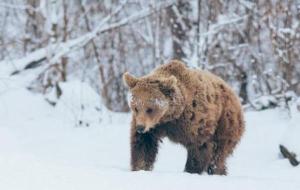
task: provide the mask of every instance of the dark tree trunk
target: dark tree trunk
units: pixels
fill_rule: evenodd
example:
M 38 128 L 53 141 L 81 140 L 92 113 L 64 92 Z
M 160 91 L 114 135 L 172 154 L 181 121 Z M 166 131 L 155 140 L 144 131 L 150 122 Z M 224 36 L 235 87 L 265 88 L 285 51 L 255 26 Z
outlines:
M 248 101 L 248 94 L 247 90 L 248 82 L 248 77 L 246 72 L 242 71 L 240 75 L 241 75 L 241 83 L 239 96 L 242 98 L 242 104 L 246 104 Z

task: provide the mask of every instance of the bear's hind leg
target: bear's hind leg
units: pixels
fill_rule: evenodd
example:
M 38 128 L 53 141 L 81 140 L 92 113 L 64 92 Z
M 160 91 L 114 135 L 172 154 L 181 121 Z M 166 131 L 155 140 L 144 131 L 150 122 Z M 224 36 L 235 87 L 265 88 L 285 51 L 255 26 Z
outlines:
M 185 172 L 192 173 L 196 173 L 200 174 L 204 171 L 206 171 L 211 161 L 212 156 L 212 152 L 213 148 L 211 143 L 206 143 L 199 147 L 200 148 L 196 147 L 188 148 L 188 152 L 187 161 L 185 167 Z
M 199 162 L 197 157 L 199 156 L 195 155 L 199 153 L 198 152 L 194 150 L 189 149 L 187 152 L 187 160 L 185 166 L 185 170 L 183 171 L 190 173 L 199 173 L 199 174 L 203 172 L 203 168 L 201 168 L 200 164 L 199 166 Z
M 131 170 L 133 171 L 144 170 L 148 171 L 153 169 L 153 165 L 155 161 L 158 150 L 158 139 L 154 135 L 150 133 L 142 134 L 135 133 L 131 138 Z
M 217 128 L 214 138 L 215 147 L 213 159 L 210 167 L 208 173 L 221 175 L 225 175 L 227 174 L 226 167 L 226 160 L 228 156 L 232 154 L 234 149 L 238 143 L 244 131 L 244 123 L 241 111 L 235 114 L 234 113 L 236 112 L 228 110 L 221 119 Z
M 217 141 L 217 146 L 214 152 L 213 158 L 211 163 L 207 170 L 208 174 L 212 175 L 213 174 L 222 175 L 226 175 L 227 174 L 226 161 L 227 157 L 232 153 L 235 146 L 238 143 L 230 140 L 223 140 L 218 142 Z

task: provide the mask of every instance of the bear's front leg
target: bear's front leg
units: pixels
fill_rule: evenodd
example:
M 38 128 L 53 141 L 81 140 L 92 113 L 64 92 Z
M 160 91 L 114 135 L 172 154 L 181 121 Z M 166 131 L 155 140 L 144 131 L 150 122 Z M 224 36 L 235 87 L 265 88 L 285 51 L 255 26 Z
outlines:
M 187 160 L 185 167 L 185 172 L 192 173 L 196 173 L 201 174 L 202 172 L 207 170 L 211 161 L 213 148 L 211 143 L 204 143 L 202 146 L 198 147 L 188 147 L 188 151 Z
M 151 170 L 153 169 L 153 165 L 155 161 L 158 150 L 158 139 L 151 133 L 140 134 L 136 132 L 133 132 L 131 138 L 131 169 L 132 171 L 145 170 Z

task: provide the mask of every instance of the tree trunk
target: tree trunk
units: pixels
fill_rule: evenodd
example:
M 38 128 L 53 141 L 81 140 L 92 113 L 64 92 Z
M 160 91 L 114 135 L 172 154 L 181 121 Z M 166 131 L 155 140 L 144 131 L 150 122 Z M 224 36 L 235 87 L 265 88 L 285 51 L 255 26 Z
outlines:
M 173 49 L 173 58 L 176 59 L 182 59 L 186 57 L 187 56 L 185 50 L 184 52 L 184 47 L 186 42 L 188 38 L 187 34 L 190 29 L 190 24 L 188 19 L 184 18 L 184 12 L 188 10 L 190 7 L 190 3 L 187 1 L 182 0 L 178 0 L 178 1 L 177 5 L 174 5 L 169 8 L 168 8 L 167 12 L 168 16 L 168 21 L 171 28 L 172 39 Z

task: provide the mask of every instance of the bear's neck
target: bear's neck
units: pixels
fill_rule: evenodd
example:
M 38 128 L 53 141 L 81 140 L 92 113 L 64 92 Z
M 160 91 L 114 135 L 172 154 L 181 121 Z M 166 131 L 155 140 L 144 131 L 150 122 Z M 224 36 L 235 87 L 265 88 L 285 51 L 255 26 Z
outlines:
M 167 114 L 160 120 L 166 122 L 167 122 L 175 120 L 181 117 L 185 108 L 185 97 L 182 92 L 183 92 L 179 85 L 176 94 L 175 92 L 176 96 L 172 97 L 172 101 L 170 101 L 169 110 Z

